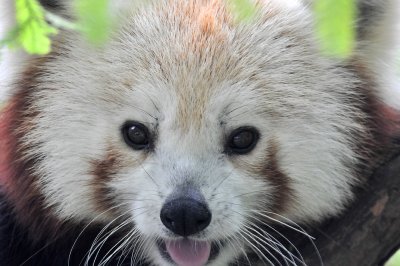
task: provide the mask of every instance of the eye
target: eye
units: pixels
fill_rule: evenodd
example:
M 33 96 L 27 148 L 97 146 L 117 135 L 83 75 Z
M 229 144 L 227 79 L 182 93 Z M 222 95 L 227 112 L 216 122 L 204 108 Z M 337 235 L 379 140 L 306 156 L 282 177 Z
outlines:
M 248 153 L 252 150 L 253 150 L 256 145 L 259 138 L 259 134 L 257 130 L 255 128 L 251 127 L 242 127 L 235 129 L 230 135 L 228 139 L 227 146 L 227 150 L 229 153 L 240 154 L 244 154 Z
M 141 123 L 137 122 L 127 122 L 122 126 L 122 131 L 123 137 L 126 143 L 131 147 L 136 150 L 140 150 L 148 148 L 150 145 L 150 133 L 147 127 Z

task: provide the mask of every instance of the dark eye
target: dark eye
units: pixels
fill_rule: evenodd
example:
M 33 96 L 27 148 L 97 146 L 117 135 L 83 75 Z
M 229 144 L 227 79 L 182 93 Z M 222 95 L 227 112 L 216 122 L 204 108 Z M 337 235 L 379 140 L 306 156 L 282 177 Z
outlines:
M 245 154 L 250 152 L 256 145 L 259 138 L 259 134 L 257 130 L 255 128 L 251 127 L 241 127 L 236 129 L 229 135 L 227 146 L 227 151 L 231 153 L 240 154 Z
M 148 148 L 150 144 L 150 135 L 149 131 L 147 127 L 141 123 L 137 122 L 126 122 L 122 128 L 122 131 L 123 137 L 126 143 L 134 149 L 136 150 L 140 150 Z

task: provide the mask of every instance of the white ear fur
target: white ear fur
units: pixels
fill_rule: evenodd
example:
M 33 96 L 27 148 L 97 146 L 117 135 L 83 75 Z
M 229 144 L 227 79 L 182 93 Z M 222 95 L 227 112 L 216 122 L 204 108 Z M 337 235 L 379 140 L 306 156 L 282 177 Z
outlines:
M 359 0 L 360 15 L 358 29 L 359 39 L 356 53 L 356 57 L 362 61 L 369 69 L 373 73 L 374 77 L 378 83 L 378 89 L 377 93 L 383 102 L 400 111 L 400 85 L 398 71 L 400 68 L 400 19 L 400 1 L 396 0 Z
M 358 9 L 357 28 L 357 32 L 358 38 L 354 58 L 371 72 L 372 78 L 377 84 L 375 92 L 382 102 L 391 107 L 400 110 L 400 83 L 399 79 L 400 67 L 400 0 L 356 0 Z M 324 1 L 322 0 L 302 0 L 303 3 L 311 8 L 315 1 Z

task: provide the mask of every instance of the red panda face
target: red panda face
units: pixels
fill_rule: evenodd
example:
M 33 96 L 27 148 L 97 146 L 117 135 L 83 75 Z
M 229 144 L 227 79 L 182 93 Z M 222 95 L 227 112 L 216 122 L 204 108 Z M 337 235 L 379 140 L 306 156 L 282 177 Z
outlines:
M 272 223 L 313 222 L 338 213 L 352 196 L 351 187 L 358 182 L 355 169 L 361 158 L 359 147 L 368 136 L 368 114 L 363 111 L 368 100 L 359 90 L 360 78 L 351 70 L 320 54 L 314 40 L 310 13 L 304 8 L 267 1 L 252 24 L 236 23 L 221 1 L 170 1 L 166 3 L 154 3 L 126 17 L 123 25 L 104 48 L 89 47 L 77 33 L 63 32 L 58 36 L 52 54 L 31 62 L 6 114 L 3 147 L 8 147 L 7 165 L 16 159 L 23 170 L 2 170 L 19 181 L 6 180 L 9 190 L 28 201 L 35 197 L 40 197 L 40 207 L 59 221 L 68 220 L 77 223 L 102 223 L 106 227 L 115 227 L 115 231 L 129 229 L 119 243 L 118 249 L 129 249 L 129 244 L 139 247 L 140 253 L 134 254 L 133 259 L 146 258 L 156 265 L 227 265 L 251 248 L 257 253 L 266 252 L 267 235 L 259 234 L 261 227 Z M 24 179 L 16 173 L 30 177 Z

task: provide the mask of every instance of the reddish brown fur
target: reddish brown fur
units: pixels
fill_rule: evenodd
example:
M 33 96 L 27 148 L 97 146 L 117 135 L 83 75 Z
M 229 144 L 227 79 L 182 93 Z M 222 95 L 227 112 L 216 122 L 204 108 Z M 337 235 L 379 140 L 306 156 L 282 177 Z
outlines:
M 273 196 L 273 202 L 271 206 L 272 212 L 281 213 L 286 210 L 291 201 L 293 200 L 294 196 L 293 192 L 290 186 L 290 179 L 282 170 L 279 165 L 278 158 L 278 145 L 275 141 L 271 141 L 267 153 L 267 157 L 266 166 L 262 170 L 262 175 L 272 183 L 275 189 Z
M 31 236 L 40 239 L 42 232 L 55 233 L 59 228 L 60 224 L 56 218 L 52 215 L 52 211 L 50 207 L 45 206 L 43 196 L 40 191 L 38 183 L 38 179 L 33 172 L 34 167 L 41 158 L 29 155 L 29 150 L 36 149 L 28 143 L 21 140 L 25 132 L 31 130 L 35 125 L 36 118 L 39 114 L 32 105 L 33 97 L 33 92 L 37 83 L 37 79 L 41 74 L 40 67 L 47 59 L 42 59 L 31 63 L 31 67 L 24 72 L 18 84 L 18 90 L 10 101 L 1 118 L 1 131 L 0 135 L 1 139 L 1 172 L 3 184 L 7 198 L 12 202 L 18 222 L 31 230 Z
M 108 184 L 118 172 L 121 167 L 121 161 L 119 158 L 122 156 L 114 149 L 109 149 L 106 154 L 104 159 L 92 161 L 92 172 L 91 174 L 95 177 L 91 183 L 91 187 L 93 188 L 94 201 L 97 207 L 100 212 L 104 212 L 109 210 L 113 207 L 114 203 L 114 198 L 115 194 L 113 192 L 111 188 Z
M 253 176 L 258 176 L 263 178 L 270 183 L 273 188 L 273 192 L 268 197 L 268 201 L 270 204 L 263 206 L 267 209 L 265 210 L 276 213 L 282 213 L 286 211 L 291 201 L 294 200 L 295 196 L 292 189 L 290 185 L 290 178 L 284 172 L 279 165 L 278 155 L 279 149 L 278 142 L 271 140 L 267 150 L 264 158 L 256 162 L 252 163 L 246 163 L 242 161 L 236 160 L 234 162 L 239 168 L 243 170 L 247 170 Z
M 12 175 L 10 167 L 11 163 L 10 158 L 11 150 L 10 152 L 11 147 L 15 147 L 15 143 L 10 143 L 11 141 L 8 130 L 12 119 L 12 115 L 13 105 L 9 103 L 2 111 L 0 114 L 0 186 L 7 186 L 9 179 Z
M 120 169 L 126 167 L 139 167 L 140 163 L 146 158 L 145 152 L 142 157 L 138 160 L 133 161 L 128 159 L 124 160 L 124 155 L 119 152 L 117 148 L 113 148 L 111 144 L 102 160 L 93 160 L 91 163 L 92 172 L 91 173 L 94 177 L 91 183 L 91 187 L 93 188 L 93 199 L 97 207 L 99 212 L 112 213 L 116 210 L 112 207 L 116 205 L 115 198 L 116 194 L 113 192 L 111 187 L 109 183 L 112 182 L 118 172 L 120 172 Z
M 380 102 L 377 93 L 374 89 L 377 87 L 375 83 L 372 79 L 373 75 L 370 70 L 355 58 L 350 61 L 348 67 L 353 73 L 359 77 L 362 82 L 357 88 L 360 96 L 359 103 L 354 103 L 359 105 L 366 117 L 361 119 L 361 124 L 364 124 L 368 131 L 365 134 L 355 137 L 356 144 L 355 147 L 356 152 L 362 160 L 357 169 L 355 169 L 357 175 L 360 179 L 364 179 L 370 175 L 372 170 L 382 161 L 387 154 L 390 154 L 389 150 L 390 141 L 394 134 L 393 130 L 399 127 L 399 114 L 396 115 L 391 113 L 392 117 L 387 117 L 388 112 L 388 108 L 385 104 Z

